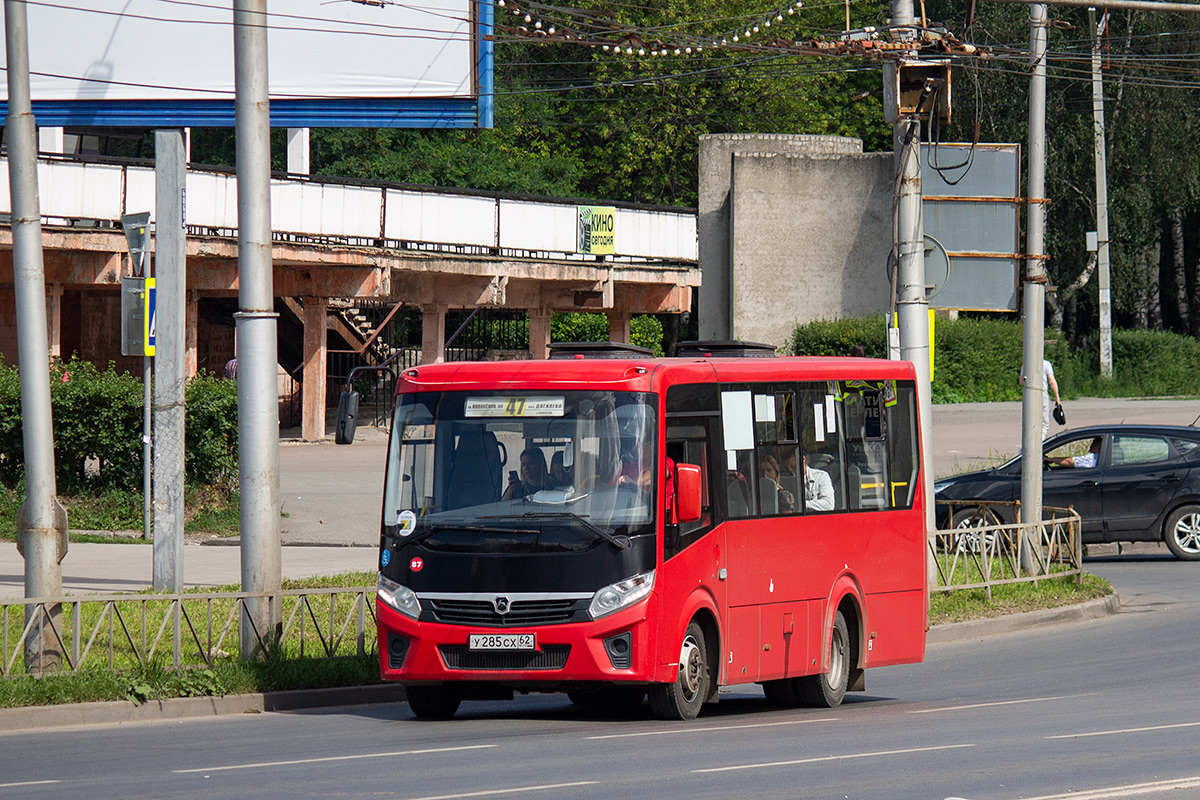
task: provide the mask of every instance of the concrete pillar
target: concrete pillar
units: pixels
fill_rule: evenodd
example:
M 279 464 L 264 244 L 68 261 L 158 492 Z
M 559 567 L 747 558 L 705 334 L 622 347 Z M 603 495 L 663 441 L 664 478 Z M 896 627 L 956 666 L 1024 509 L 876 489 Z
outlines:
M 325 436 L 327 345 L 327 315 L 328 299 L 323 297 L 304 297 L 303 302 L 304 352 L 302 376 L 303 380 L 302 397 L 302 439 L 307 440 L 322 440 Z
M 626 312 L 608 312 L 607 316 L 609 324 L 609 341 L 628 344 L 630 341 L 630 332 L 631 314 Z
M 52 358 L 61 358 L 62 354 L 61 350 L 62 332 L 61 328 L 62 312 L 63 284 L 53 283 L 47 289 L 47 301 L 48 339 L 49 353 Z
M 310 128 L 288 128 L 287 133 L 287 169 L 288 173 L 305 174 L 310 174 Z
M 198 331 L 199 315 L 198 311 L 199 293 L 193 289 L 186 292 L 185 317 L 185 374 L 188 379 L 195 377 L 198 372 Z M 216 374 L 223 374 L 223 364 L 209 366 Z
M 442 363 L 445 359 L 445 320 L 447 307 L 443 305 L 430 304 L 421 306 L 422 316 L 422 342 L 420 364 Z
M 549 346 L 551 339 L 551 324 L 552 312 L 544 309 L 530 309 L 529 313 L 529 350 L 533 359 L 547 359 L 549 355 Z

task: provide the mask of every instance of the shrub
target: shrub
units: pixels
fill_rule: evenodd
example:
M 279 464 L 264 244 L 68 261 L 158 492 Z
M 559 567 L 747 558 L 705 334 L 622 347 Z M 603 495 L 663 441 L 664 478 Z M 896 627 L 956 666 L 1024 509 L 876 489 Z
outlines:
M 66 362 L 55 362 L 51 369 L 51 394 L 57 489 L 61 494 L 102 493 L 114 490 L 140 491 L 142 483 L 142 441 L 143 393 L 141 380 L 127 373 L 117 373 L 111 363 L 103 372 L 90 363 L 73 358 Z M 192 483 L 232 487 L 237 478 L 237 407 L 236 384 L 204 373 L 188 383 L 186 399 L 186 479 Z M 18 487 L 24 473 L 24 458 L 19 369 L 0 364 L 0 482 L 9 487 Z
M 609 340 L 609 321 L 605 314 L 580 313 L 554 314 L 551 323 L 551 339 L 555 342 L 603 342 Z M 650 314 L 632 317 L 630 325 L 630 344 L 652 350 L 656 356 L 663 356 L 662 344 L 663 330 L 661 322 Z

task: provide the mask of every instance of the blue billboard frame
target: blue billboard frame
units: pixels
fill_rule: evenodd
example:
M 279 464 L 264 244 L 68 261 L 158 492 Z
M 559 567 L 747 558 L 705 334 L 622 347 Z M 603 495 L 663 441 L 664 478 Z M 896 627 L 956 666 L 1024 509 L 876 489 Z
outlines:
M 493 11 L 491 3 L 479 3 L 477 7 L 476 40 L 476 97 L 274 99 L 270 101 L 271 126 L 284 128 L 327 127 L 436 128 L 492 128 L 494 123 L 494 70 Z M 235 127 L 235 100 L 186 100 L 32 101 L 32 109 L 37 125 L 47 127 L 130 127 L 153 128 L 195 127 Z M 0 100 L 0 114 L 7 115 L 7 102 Z

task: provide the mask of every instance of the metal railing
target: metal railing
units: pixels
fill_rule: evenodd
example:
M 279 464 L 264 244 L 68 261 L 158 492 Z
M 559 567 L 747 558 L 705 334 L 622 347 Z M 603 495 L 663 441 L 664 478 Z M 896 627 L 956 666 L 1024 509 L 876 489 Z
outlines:
M 277 592 L 222 592 L 175 594 L 105 594 L 0 600 L 0 633 L 2 637 L 0 677 L 47 671 L 71 672 L 86 668 L 130 669 L 168 660 L 173 667 L 210 666 L 218 659 L 235 657 L 240 651 L 240 621 L 245 615 L 259 652 L 274 652 L 294 658 L 360 655 L 376 651 L 374 598 L 376 587 L 363 587 L 284 590 Z M 258 631 L 244 608 L 248 600 L 270 598 L 279 610 L 279 622 L 274 631 Z
M 1043 507 L 1043 520 L 1037 522 L 1008 524 L 999 521 L 1004 518 L 1017 518 L 1018 503 L 983 503 L 976 501 L 968 503 L 939 503 L 939 507 L 948 508 L 947 520 L 959 519 L 958 527 L 936 531 L 929 545 L 937 574 L 937 583 L 929 588 L 931 592 L 982 588 L 990 601 L 992 586 L 1074 576 L 1077 583 L 1082 580 L 1082 549 L 1080 532 L 1081 518 L 1073 509 Z M 974 513 L 964 516 L 958 512 L 968 509 Z M 1002 507 L 1008 510 L 999 514 L 994 510 Z

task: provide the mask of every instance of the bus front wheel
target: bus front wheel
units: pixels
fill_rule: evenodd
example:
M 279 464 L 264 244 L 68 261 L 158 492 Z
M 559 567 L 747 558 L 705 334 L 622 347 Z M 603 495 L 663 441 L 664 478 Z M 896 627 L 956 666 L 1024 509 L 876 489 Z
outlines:
M 697 716 L 710 688 L 711 677 L 708 662 L 706 642 L 702 627 L 694 621 L 688 625 L 681 647 L 678 673 L 674 683 L 652 685 L 649 690 L 649 698 L 652 711 L 658 719 L 689 720 Z
M 835 617 L 829 647 L 829 671 L 823 674 L 804 676 L 796 679 L 796 689 L 800 700 L 805 706 L 831 708 L 838 706 L 842 701 L 847 690 L 850 664 L 850 653 L 848 627 L 842 612 L 838 611 Z
M 457 710 L 461 702 L 461 696 L 453 687 L 443 685 L 439 686 L 406 686 L 406 698 L 411 711 L 418 719 L 433 719 L 442 720 L 451 718 Z

